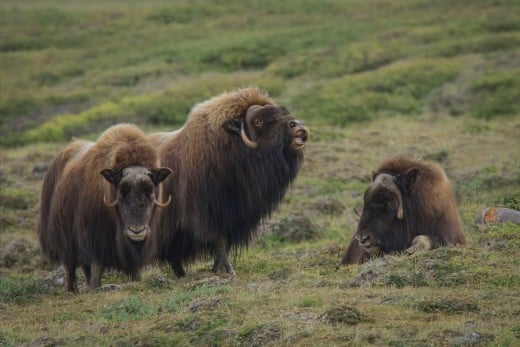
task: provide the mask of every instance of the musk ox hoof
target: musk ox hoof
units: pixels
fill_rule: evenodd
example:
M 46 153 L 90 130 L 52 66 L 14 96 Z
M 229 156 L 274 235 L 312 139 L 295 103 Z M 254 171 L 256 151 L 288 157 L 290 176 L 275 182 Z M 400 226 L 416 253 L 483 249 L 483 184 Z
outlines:
M 171 267 L 177 278 L 182 278 L 186 277 L 186 272 L 183 265 L 178 263 L 171 263 Z
M 219 260 L 215 261 L 215 263 L 212 269 L 213 272 L 219 275 L 227 275 L 234 276 L 236 275 L 234 270 L 232 266 L 227 259 L 225 260 Z
M 102 285 L 94 289 L 96 290 L 94 291 L 103 292 L 118 291 L 122 289 L 122 286 L 117 284 L 104 284 L 106 285 Z

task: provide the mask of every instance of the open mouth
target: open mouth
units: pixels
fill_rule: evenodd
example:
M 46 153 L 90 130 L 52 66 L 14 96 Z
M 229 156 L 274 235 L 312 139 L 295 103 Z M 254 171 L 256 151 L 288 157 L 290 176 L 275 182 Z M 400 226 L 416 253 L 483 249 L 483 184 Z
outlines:
M 293 142 L 294 148 L 303 148 L 308 139 L 308 131 L 304 129 L 301 129 L 297 131 L 296 132 L 293 136 Z
M 374 255 L 379 253 L 380 248 L 376 245 L 369 243 L 371 244 L 362 244 L 362 246 L 368 254 Z

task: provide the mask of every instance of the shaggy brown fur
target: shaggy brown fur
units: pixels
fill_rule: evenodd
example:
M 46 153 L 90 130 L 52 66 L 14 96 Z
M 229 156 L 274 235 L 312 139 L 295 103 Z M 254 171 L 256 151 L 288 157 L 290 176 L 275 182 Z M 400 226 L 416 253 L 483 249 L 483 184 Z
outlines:
M 303 159 L 303 151 L 291 148 L 292 138 L 300 135 L 305 143 L 309 131 L 303 124 L 290 116 L 285 108 L 276 106 L 274 100 L 256 88 L 247 88 L 217 96 L 194 107 L 185 124 L 179 131 L 169 134 L 150 134 L 151 138 L 160 146 L 161 161 L 170 168 L 176 168 L 164 185 L 165 191 L 173 197 L 172 205 L 160 213 L 157 233 L 153 234 L 156 255 L 159 259 L 168 261 L 178 276 L 185 276 L 184 263 L 194 261 L 198 256 L 215 255 L 214 271 L 233 274 L 234 270 L 227 260 L 230 249 L 248 245 L 262 219 L 267 217 L 279 204 L 287 188 L 297 175 Z M 241 124 L 248 128 L 249 135 L 258 145 L 258 149 L 251 149 L 245 145 L 240 135 Z M 260 105 L 258 112 L 254 114 L 255 124 L 246 124 L 245 115 L 251 105 Z
M 365 202 L 357 231 L 342 258 L 341 265 L 361 263 L 375 255 L 403 251 L 407 249 L 408 254 L 417 250 L 435 248 L 440 246 L 459 245 L 465 245 L 466 241 L 451 184 L 442 168 L 436 163 L 402 157 L 398 157 L 383 162 L 373 174 L 374 181 L 381 174 L 390 174 L 402 195 L 402 205 L 404 212 L 399 219 L 397 211 L 399 203 L 395 193 L 383 187 L 375 190 L 373 184 L 368 188 L 364 198 Z
M 80 265 L 85 272 L 89 286 L 95 287 L 100 285 L 100 277 L 105 267 L 121 269 L 135 280 L 139 275 L 139 269 L 144 260 L 144 243 L 134 242 L 125 236 L 129 233 L 126 219 L 132 220 L 130 228 L 147 224 L 153 212 L 153 196 L 160 193 L 154 188 L 162 177 L 155 177 L 171 172 L 167 169 L 159 169 L 157 154 L 143 133 L 136 126 L 123 124 L 111 128 L 104 132 L 95 143 L 76 141 L 68 145 L 55 157 L 44 178 L 41 195 L 40 211 L 38 234 L 42 251 L 51 261 L 64 264 L 66 272 L 66 290 L 71 291 L 75 290 L 75 268 Z M 113 208 L 103 205 L 104 196 L 111 201 L 117 200 L 118 204 Z M 125 192 L 118 192 L 120 182 L 125 182 Z M 144 193 L 140 190 L 149 190 Z
M 47 229 L 49 221 L 50 208 L 52 199 L 54 195 L 54 191 L 56 184 L 59 180 L 66 164 L 70 161 L 72 157 L 77 156 L 82 152 L 86 150 L 93 145 L 93 142 L 78 140 L 68 145 L 58 153 L 49 166 L 44 176 L 44 183 L 42 186 L 37 227 L 37 233 L 39 237 L 40 247 L 43 253 L 52 261 L 57 261 L 59 257 L 58 251 L 54 245 L 54 240 L 47 237 Z

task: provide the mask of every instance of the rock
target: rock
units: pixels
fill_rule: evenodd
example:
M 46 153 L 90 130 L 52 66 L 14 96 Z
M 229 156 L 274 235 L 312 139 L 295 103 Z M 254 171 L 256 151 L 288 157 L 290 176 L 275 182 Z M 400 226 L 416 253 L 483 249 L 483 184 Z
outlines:
M 476 215 L 474 220 L 476 224 L 485 224 L 507 222 L 511 222 L 516 224 L 520 224 L 520 211 L 515 210 L 507 208 L 495 207 L 487 207 L 480 212 Z

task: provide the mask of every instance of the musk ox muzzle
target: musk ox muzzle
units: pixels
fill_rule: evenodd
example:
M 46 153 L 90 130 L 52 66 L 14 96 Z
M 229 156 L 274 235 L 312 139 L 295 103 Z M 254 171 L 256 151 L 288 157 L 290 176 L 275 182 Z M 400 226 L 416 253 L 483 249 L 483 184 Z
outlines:
M 291 146 L 292 150 L 301 150 L 304 148 L 307 141 L 310 135 L 310 131 L 308 127 L 306 127 L 303 121 L 296 120 L 292 120 L 288 123 L 290 131 L 292 137 Z
M 251 128 L 262 128 L 264 120 L 260 117 L 256 117 L 257 113 L 269 110 L 268 112 L 274 113 L 278 113 L 283 116 L 288 118 L 287 121 L 287 128 L 291 138 L 290 148 L 296 151 L 304 150 L 303 149 L 310 135 L 310 130 L 302 121 L 292 118 L 287 108 L 283 106 L 276 106 L 268 105 L 264 106 L 256 105 L 252 105 L 247 110 L 244 123 L 243 121 L 240 128 L 240 134 L 243 141 L 246 146 L 252 149 L 258 149 L 258 143 L 250 138 L 247 134 L 245 128 L 245 123 Z
M 144 241 L 148 236 L 150 232 L 150 227 L 147 225 L 127 225 L 125 229 L 125 233 L 127 237 L 133 241 L 138 242 Z

